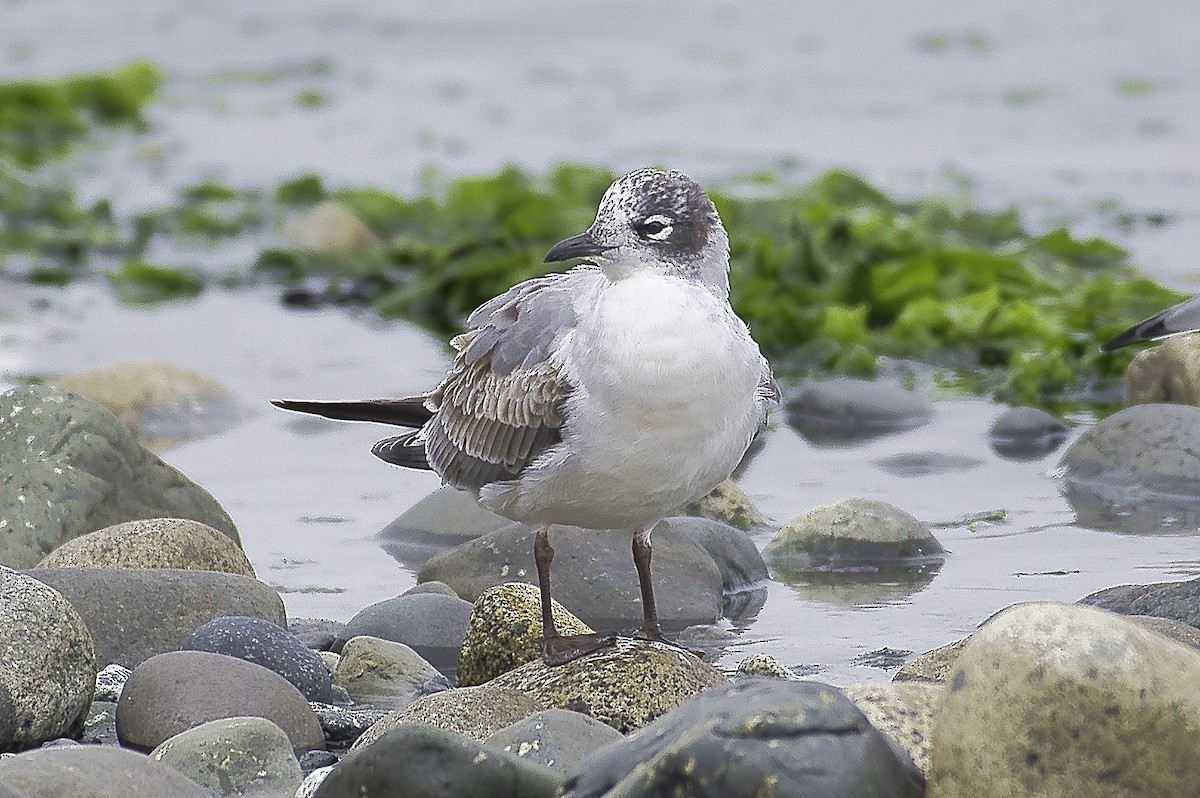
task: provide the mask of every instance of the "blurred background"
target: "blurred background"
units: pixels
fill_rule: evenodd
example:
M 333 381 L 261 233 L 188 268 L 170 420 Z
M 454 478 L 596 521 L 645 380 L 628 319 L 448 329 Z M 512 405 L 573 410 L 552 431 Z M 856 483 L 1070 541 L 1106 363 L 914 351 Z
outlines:
M 1134 3 L 886 2 L 503 3 L 307 2 L 0 0 L 0 80 L 49 79 L 147 61 L 163 76 L 139 129 L 101 128 L 68 158 L 44 167 L 85 205 L 103 200 L 125 220 L 176 203 L 181 191 L 208 182 L 262 193 L 309 173 L 329 189 L 370 186 L 408 198 L 513 164 L 536 176 L 566 162 L 621 172 L 650 163 L 682 170 L 709 187 L 744 197 L 807 183 L 833 167 L 855 173 L 901 201 L 943 196 L 990 212 L 1012 207 L 1035 234 L 1066 226 L 1077 237 L 1103 236 L 1128 250 L 1132 263 L 1169 288 L 1194 290 L 1200 214 L 1200 5 L 1183 0 Z M 30 266 L 17 257 L 0 274 L 0 384 L 129 361 L 162 360 L 210 375 L 236 396 L 235 418 L 212 434 L 165 450 L 164 457 L 213 493 L 235 519 L 261 579 L 281 587 L 290 615 L 343 618 L 414 583 L 413 570 L 382 553 L 374 536 L 396 515 L 438 485 L 435 477 L 390 469 L 367 453 L 379 431 L 350 425 L 300 423 L 266 407 L 266 399 L 399 395 L 432 386 L 449 362 L 443 335 L 354 306 L 295 307 L 261 284 L 209 285 L 195 297 L 147 305 L 122 303 L 105 279 L 77 279 L 56 287 L 20 278 Z M 1200 545 L 1193 536 L 1142 535 L 1081 525 L 1051 478 L 1058 454 L 1014 462 L 988 448 L 986 428 L 1004 407 L 988 397 L 939 394 L 933 421 L 920 429 L 846 445 L 822 445 L 779 423 L 742 477 L 742 486 L 776 523 L 846 495 L 885 499 L 930 523 L 1002 508 L 1008 511 L 983 529 L 961 524 L 937 533 L 951 553 L 938 573 L 864 592 L 773 581 L 758 619 L 737 629 L 728 657 L 765 649 L 789 664 L 814 664 L 832 681 L 883 675 L 861 655 L 882 648 L 917 652 L 951 640 L 1014 600 L 1072 599 L 1113 584 L 1199 573 Z M 288 238 L 285 215 L 215 244 L 161 236 L 148 243 L 147 260 L 214 274 L 247 271 L 262 250 Z M 1064 415 L 1078 433 L 1094 416 L 1077 409 Z

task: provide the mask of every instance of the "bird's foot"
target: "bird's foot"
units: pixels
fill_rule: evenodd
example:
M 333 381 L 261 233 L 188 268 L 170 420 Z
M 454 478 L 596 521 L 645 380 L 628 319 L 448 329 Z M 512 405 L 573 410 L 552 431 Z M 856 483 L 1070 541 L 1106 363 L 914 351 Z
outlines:
M 548 666 L 559 666 L 599 650 L 615 645 L 619 637 L 615 632 L 546 637 L 543 641 L 543 662 Z

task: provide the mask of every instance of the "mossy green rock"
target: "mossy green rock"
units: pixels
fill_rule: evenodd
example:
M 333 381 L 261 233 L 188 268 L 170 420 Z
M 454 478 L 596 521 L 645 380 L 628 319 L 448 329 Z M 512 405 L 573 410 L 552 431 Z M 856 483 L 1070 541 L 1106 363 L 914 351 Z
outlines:
M 542 633 L 539 589 L 531 584 L 518 582 L 499 585 L 485 591 L 475 602 L 458 662 L 457 677 L 459 686 L 478 685 L 528 662 L 539 659 L 542 652 Z M 589 633 L 593 630 L 552 599 L 552 610 L 558 632 L 566 636 Z
M 14 567 L 31 567 L 68 539 L 126 521 L 159 517 L 189 518 L 212 526 L 241 546 L 236 526 L 212 495 L 138 444 L 129 430 L 109 411 L 91 401 L 51 386 L 19 386 L 0 394 L 0 462 L 5 464 L 0 474 L 0 562 Z

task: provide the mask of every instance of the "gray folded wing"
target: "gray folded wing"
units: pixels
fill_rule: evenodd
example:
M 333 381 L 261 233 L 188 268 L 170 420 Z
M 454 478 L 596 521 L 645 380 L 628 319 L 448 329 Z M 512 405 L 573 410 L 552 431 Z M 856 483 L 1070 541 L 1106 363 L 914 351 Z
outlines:
M 1173 335 L 1200 330 L 1200 297 L 1194 297 L 1167 309 L 1137 324 L 1101 345 L 1101 350 L 1110 351 L 1136 343 L 1160 339 Z
M 427 399 L 435 415 L 408 444 L 423 443 L 426 460 L 448 485 L 474 490 L 488 483 L 516 478 L 538 455 L 561 440 L 565 401 L 574 388 L 551 356 L 576 324 L 575 298 L 595 285 L 600 273 L 583 267 L 564 274 L 551 275 L 522 283 L 478 308 L 467 321 L 472 328 L 451 342 L 459 352 L 448 375 Z

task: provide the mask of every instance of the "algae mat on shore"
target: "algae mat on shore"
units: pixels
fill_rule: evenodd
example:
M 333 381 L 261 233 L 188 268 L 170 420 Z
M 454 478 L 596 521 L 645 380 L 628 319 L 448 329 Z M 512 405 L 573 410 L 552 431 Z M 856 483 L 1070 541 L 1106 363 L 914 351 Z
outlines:
M 518 281 L 543 272 L 542 256 L 551 243 L 585 228 L 614 173 L 603 168 L 563 164 L 538 177 L 510 167 L 490 176 L 447 180 L 430 175 L 421 196 L 406 199 L 377 186 L 328 189 L 319 175 L 306 174 L 271 188 L 240 189 L 209 181 L 182 190 L 172 204 L 120 219 L 107 199 L 79 207 L 64 157 L 98 125 L 138 126 L 163 77 L 152 65 L 135 63 L 106 74 L 0 84 L 0 279 L 55 283 L 103 274 L 123 301 L 135 303 L 193 296 L 215 281 L 229 286 L 270 279 L 290 302 L 358 302 L 445 334 L 455 333 L 472 308 Z M 711 191 L 731 234 L 732 301 L 781 373 L 871 373 L 882 356 L 949 368 L 963 387 L 1010 401 L 1049 404 L 1093 399 L 1121 373 L 1130 355 L 1099 352 L 1097 343 L 1135 320 L 1182 298 L 1135 273 L 1126 251 L 1105 239 L 1078 239 L 1063 227 L 1039 234 L 1025 229 L 1016 210 L 978 211 L 961 197 L 899 201 L 850 173 L 832 170 L 801 186 L 780 185 L 771 175 L 757 175 Z M 318 208 L 334 208 L 364 232 L 341 250 L 318 249 L 272 233 Z M 199 239 L 216 249 L 248 237 L 256 244 L 257 259 L 223 271 L 198 268 L 177 243 Z M 146 262 L 151 243 L 161 262 Z

